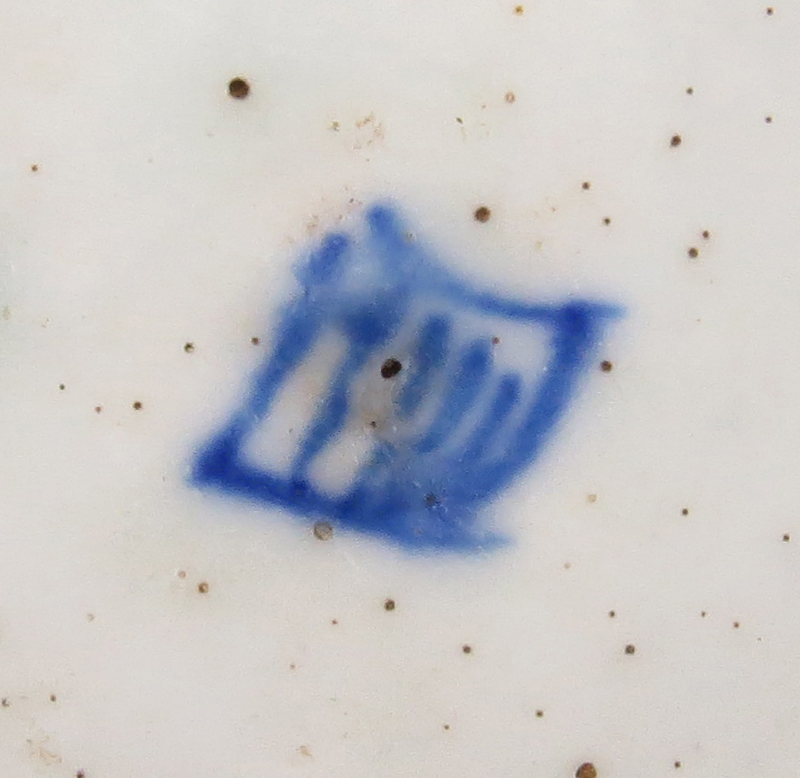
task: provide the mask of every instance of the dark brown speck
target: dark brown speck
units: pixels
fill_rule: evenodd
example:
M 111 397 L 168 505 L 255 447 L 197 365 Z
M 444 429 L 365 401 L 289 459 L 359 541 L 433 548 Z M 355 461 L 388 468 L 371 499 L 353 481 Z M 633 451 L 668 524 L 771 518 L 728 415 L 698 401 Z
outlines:
M 680 146 L 682 142 L 682 137 L 678 134 L 676 134 L 671 137 L 670 142 L 670 147 L 676 147 Z
M 484 223 L 488 222 L 491 217 L 491 210 L 486 206 L 480 206 L 475 210 L 474 215 L 475 220 L 479 222 Z
M 381 366 L 381 375 L 384 379 L 388 379 L 392 378 L 402 371 L 402 363 L 395 358 L 387 358 Z
M 595 767 L 592 763 L 587 762 L 580 765 L 577 769 L 575 773 L 575 778 L 597 778 L 597 771 Z
M 240 77 L 230 80 L 228 87 L 229 95 L 236 99 L 244 99 L 249 95 L 250 87 L 247 81 Z
M 632 644 L 627 644 L 625 647 L 625 654 L 629 655 L 633 655 L 636 651 L 636 647 Z
M 197 588 L 199 593 L 204 594 L 208 593 L 210 588 L 208 583 L 204 581 L 199 583 Z
M 396 609 L 396 604 L 394 600 L 390 598 L 387 598 L 384 603 L 384 609 L 387 611 L 392 611 Z

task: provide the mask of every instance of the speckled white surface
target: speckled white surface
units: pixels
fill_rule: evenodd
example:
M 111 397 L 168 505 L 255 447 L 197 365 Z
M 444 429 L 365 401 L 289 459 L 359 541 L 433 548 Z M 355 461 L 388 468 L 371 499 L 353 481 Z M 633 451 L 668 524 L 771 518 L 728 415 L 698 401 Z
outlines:
M 0 775 L 12 777 L 263 776 L 506 778 L 572 776 L 580 763 L 593 761 L 599 776 L 786 776 L 800 760 L 798 448 L 800 179 L 799 7 L 726 0 L 627 3 L 541 0 L 522 9 L 505 2 L 147 2 L 7 0 L 0 9 L 0 299 L 2 336 L 0 526 Z M 199 493 L 184 483 L 193 447 L 229 412 L 268 346 L 273 311 L 288 290 L 294 252 L 378 196 L 391 196 L 458 270 L 499 290 L 532 297 L 576 293 L 618 300 L 629 310 L 603 347 L 613 371 L 594 371 L 545 457 L 492 508 L 496 524 L 517 538 L 514 547 L 483 557 L 409 557 L 369 539 L 340 533 L 326 543 L 280 513 Z M 252 84 L 247 100 L 231 100 L 226 85 L 236 75 Z M 493 210 L 485 225 L 471 217 L 482 203 Z

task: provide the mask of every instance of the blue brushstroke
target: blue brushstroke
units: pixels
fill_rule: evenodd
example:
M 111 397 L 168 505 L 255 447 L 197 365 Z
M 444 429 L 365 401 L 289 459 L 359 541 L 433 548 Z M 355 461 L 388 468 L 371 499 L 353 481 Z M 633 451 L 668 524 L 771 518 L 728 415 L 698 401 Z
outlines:
M 302 293 L 286 306 L 276 327 L 273 350 L 252 380 L 248 395 L 230 419 L 196 454 L 191 474 L 193 484 L 279 507 L 313 520 L 323 517 L 341 527 L 368 532 L 409 549 L 452 549 L 468 552 L 493 547 L 505 541 L 480 522 L 480 510 L 536 460 L 564 414 L 602 336 L 604 325 L 622 313 L 616 306 L 584 300 L 536 304 L 502 298 L 475 288 L 450 272 L 407 232 L 393 208 L 379 204 L 366 211 L 367 232 L 360 240 L 338 232 L 327 237 L 296 270 Z M 255 429 L 272 413 L 275 400 L 324 335 L 334 333 L 347 347 L 316 407 L 315 416 L 301 435 L 287 473 L 277 473 L 244 459 L 242 452 Z M 404 370 L 391 380 L 392 398 L 385 422 L 371 431 L 374 445 L 343 494 L 332 494 L 313 482 L 313 468 L 349 425 L 359 422 L 355 385 L 386 389 L 376 365 L 404 348 Z M 549 335 L 549 353 L 544 364 L 497 365 L 491 344 L 492 322 L 544 329 Z M 483 324 L 485 336 L 475 338 L 475 322 Z

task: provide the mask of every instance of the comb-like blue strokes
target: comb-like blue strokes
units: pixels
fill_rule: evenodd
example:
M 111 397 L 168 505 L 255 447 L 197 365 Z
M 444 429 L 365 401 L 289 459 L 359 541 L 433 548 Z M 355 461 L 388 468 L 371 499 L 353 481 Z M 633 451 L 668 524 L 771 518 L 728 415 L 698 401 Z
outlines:
M 439 409 L 425 435 L 414 447 L 417 453 L 426 454 L 442 447 L 456 430 L 464 417 L 476 401 L 490 375 L 490 346 L 488 340 L 471 342 L 462 352 L 457 365 L 441 397 Z
M 495 391 L 491 404 L 486 411 L 467 441 L 459 458 L 462 468 L 466 469 L 481 463 L 489 446 L 501 430 L 508 417 L 516 407 L 520 399 L 521 381 L 520 377 L 514 373 L 502 377 Z
M 410 549 L 453 549 L 466 552 L 494 546 L 503 540 L 481 525 L 481 509 L 537 458 L 564 414 L 608 322 L 621 313 L 615 306 L 582 300 L 534 304 L 505 299 L 476 288 L 453 275 L 408 234 L 392 208 L 380 205 L 367 210 L 367 233 L 360 239 L 337 233 L 326 238 L 295 271 L 301 291 L 283 311 L 275 328 L 273 350 L 252 380 L 244 400 L 225 425 L 197 452 L 191 476 L 195 484 L 282 508 L 309 518 L 325 517 L 340 526 L 370 533 Z M 275 398 L 321 341 L 333 334 L 348 345 L 317 405 L 314 417 L 301 433 L 288 473 L 275 473 L 243 458 L 247 440 L 273 409 Z M 374 366 L 386 358 L 400 332 L 411 333 L 404 371 L 393 381 L 394 401 L 384 425 L 389 433 L 373 430 L 374 445 L 342 496 L 333 496 L 312 481 L 312 466 L 358 416 L 356 382 L 361 393 L 383 381 Z M 546 363 L 495 364 L 490 346 L 492 321 L 546 329 L 550 337 Z M 485 337 L 474 337 L 476 323 L 485 326 Z
M 410 368 L 411 373 L 405 378 L 405 382 L 398 399 L 398 415 L 402 418 L 409 418 L 417 410 L 447 357 L 450 331 L 450 323 L 442 316 L 432 316 L 423 325 L 412 353 Z

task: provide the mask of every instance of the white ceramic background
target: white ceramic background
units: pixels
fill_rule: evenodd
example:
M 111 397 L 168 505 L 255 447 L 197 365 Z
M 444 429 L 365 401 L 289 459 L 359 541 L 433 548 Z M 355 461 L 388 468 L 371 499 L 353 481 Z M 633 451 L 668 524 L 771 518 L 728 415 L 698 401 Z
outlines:
M 800 760 L 800 664 L 798 478 L 800 352 L 799 83 L 800 6 L 726 0 L 655 2 L 544 0 L 516 8 L 507 2 L 185 2 L 7 0 L 0 9 L 0 298 L 2 337 L 0 519 L 0 775 L 117 778 L 140 776 L 381 778 L 570 776 L 586 760 L 603 776 L 787 776 Z M 394 197 L 420 235 L 476 282 L 532 299 L 575 294 L 619 301 L 629 314 L 611 329 L 601 356 L 615 363 L 610 374 L 594 369 L 545 457 L 491 508 L 494 523 L 517 539 L 514 547 L 485 557 L 410 557 L 368 538 L 341 533 L 325 544 L 280 512 L 197 492 L 184 482 L 193 449 L 228 415 L 269 346 L 272 315 L 291 288 L 290 264 L 309 240 L 360 216 L 364 202 Z M 239 74 L 252 84 L 247 100 L 230 99 L 226 84 Z M 493 209 L 486 225 L 471 218 L 481 203 Z

